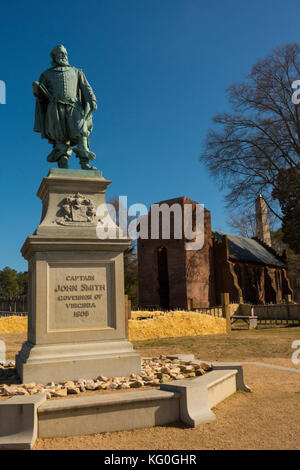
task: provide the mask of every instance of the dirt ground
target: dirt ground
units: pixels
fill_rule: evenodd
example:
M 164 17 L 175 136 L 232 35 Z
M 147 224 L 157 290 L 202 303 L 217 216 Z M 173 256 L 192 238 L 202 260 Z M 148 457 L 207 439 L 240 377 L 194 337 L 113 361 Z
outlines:
M 245 364 L 244 368 L 245 382 L 252 388 L 252 393 L 238 392 L 215 407 L 216 421 L 193 429 L 187 428 L 180 424 L 129 431 L 76 436 L 65 438 L 37 439 L 34 449 L 39 450 L 71 449 L 136 450 L 186 450 L 207 449 L 211 450 L 240 449 L 300 449 L 300 374 L 298 373 Z M 196 357 L 210 361 L 248 361 L 263 362 L 300 370 L 300 366 L 293 365 L 291 358 L 293 351 L 291 345 L 294 340 L 300 340 L 300 328 L 275 328 L 251 331 L 245 330 L 233 331 L 231 335 L 207 336 L 184 338 L 172 338 L 139 342 L 135 342 L 134 346 L 142 356 L 155 356 L 168 353 L 194 353 Z M 21 334 L 0 335 L 0 340 L 6 340 L 8 357 L 12 359 L 26 336 Z
M 205 449 L 209 450 L 242 449 L 300 449 L 300 374 L 247 365 L 244 369 L 246 382 L 252 389 L 252 393 L 239 392 L 223 401 L 213 409 L 217 419 L 211 423 L 199 426 L 193 429 L 178 425 L 166 426 L 128 431 L 76 436 L 65 438 L 37 439 L 34 449 L 45 450 L 64 449 L 73 450 L 77 449 L 128 450 L 195 450 Z

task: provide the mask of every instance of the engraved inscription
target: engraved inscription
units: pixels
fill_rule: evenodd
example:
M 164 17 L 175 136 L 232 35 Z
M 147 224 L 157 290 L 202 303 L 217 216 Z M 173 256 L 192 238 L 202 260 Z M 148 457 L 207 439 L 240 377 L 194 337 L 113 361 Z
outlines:
M 49 325 L 51 329 L 78 329 L 93 327 L 97 327 L 101 328 L 109 326 L 109 311 L 111 307 L 108 294 L 108 283 L 109 279 L 107 266 L 91 267 L 67 267 L 53 267 L 50 271 L 51 292 Z

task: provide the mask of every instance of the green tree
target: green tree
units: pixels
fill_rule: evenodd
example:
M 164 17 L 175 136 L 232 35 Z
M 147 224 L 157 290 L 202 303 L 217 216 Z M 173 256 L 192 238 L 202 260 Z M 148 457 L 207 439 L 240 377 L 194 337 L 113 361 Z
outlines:
M 131 301 L 134 306 L 138 306 L 138 265 L 136 252 L 135 245 L 132 244 L 130 247 L 125 250 L 124 255 L 124 268 L 125 290 L 125 294 L 127 294 Z
M 18 272 L 17 275 L 18 284 L 19 288 L 19 295 L 27 295 L 28 291 L 28 272 Z
M 4 297 L 12 298 L 16 296 L 26 294 L 27 292 L 27 286 L 28 274 L 24 272 L 18 272 L 10 267 L 6 267 L 0 271 L 0 295 Z
M 274 189 L 272 194 L 279 202 L 283 216 L 282 219 L 282 240 L 289 245 L 289 246 L 296 254 L 300 254 L 300 170 L 294 169 L 282 169 L 278 175 L 277 187 Z
M 138 265 L 136 249 L 136 242 L 132 242 L 131 246 L 127 248 L 124 252 L 124 287 L 125 293 L 129 298 L 134 306 L 138 306 Z M 109 209 L 111 216 L 115 216 L 116 220 L 115 221 L 118 226 L 119 224 L 119 199 L 117 196 L 113 196 L 108 202 L 110 204 L 114 207 L 115 213 Z M 128 217 L 127 224 L 131 219 Z
M 271 232 L 272 247 L 278 252 L 282 254 L 286 251 L 287 261 L 288 275 L 290 279 L 295 279 L 300 278 L 300 254 L 296 254 L 284 240 L 284 233 L 281 227 L 280 229 Z

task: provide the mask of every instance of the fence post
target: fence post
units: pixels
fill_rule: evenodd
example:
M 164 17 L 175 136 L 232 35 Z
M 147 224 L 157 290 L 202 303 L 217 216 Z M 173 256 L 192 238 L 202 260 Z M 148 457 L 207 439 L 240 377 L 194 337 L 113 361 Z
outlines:
M 128 327 L 128 321 L 131 317 L 131 302 L 129 298 L 128 299 L 128 295 L 124 295 L 125 307 L 125 334 L 127 339 L 128 337 L 128 332 L 129 334 Z
M 223 316 L 226 320 L 226 331 L 228 334 L 231 333 L 231 325 L 230 314 L 229 297 L 229 293 L 221 293 L 221 299 Z

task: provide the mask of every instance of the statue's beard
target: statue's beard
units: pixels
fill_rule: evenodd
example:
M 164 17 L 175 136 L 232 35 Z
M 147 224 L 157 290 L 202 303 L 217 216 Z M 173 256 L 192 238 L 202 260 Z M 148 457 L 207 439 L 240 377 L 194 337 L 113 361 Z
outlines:
M 55 59 L 55 64 L 61 66 L 68 66 L 69 64 L 68 59 L 66 58 L 62 59 Z

